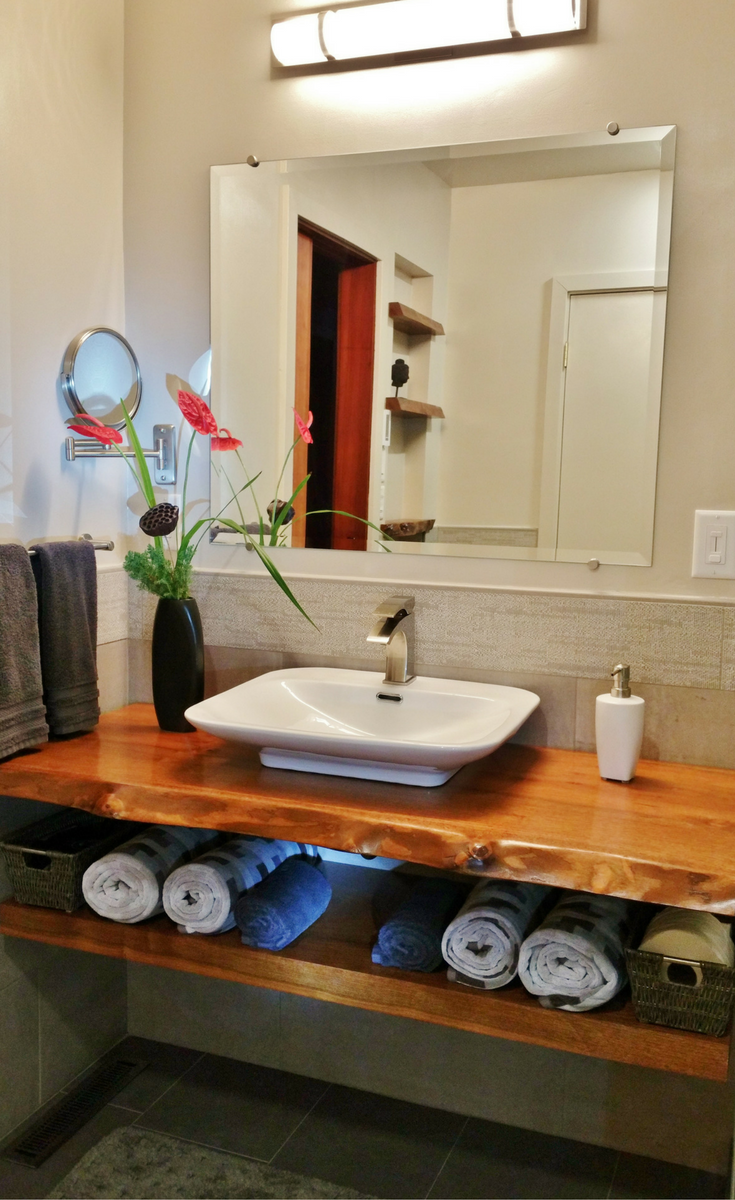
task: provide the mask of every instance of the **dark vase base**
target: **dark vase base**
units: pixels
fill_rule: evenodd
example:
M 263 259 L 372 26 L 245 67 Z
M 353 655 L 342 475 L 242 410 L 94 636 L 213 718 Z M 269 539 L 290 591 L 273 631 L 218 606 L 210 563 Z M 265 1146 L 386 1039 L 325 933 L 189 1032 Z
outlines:
M 158 601 L 153 630 L 152 659 L 152 683 L 155 712 L 160 728 L 172 732 L 194 732 L 196 728 L 183 716 L 186 709 L 204 698 L 204 651 L 202 627 L 197 602 L 193 599 L 179 600 L 162 598 Z

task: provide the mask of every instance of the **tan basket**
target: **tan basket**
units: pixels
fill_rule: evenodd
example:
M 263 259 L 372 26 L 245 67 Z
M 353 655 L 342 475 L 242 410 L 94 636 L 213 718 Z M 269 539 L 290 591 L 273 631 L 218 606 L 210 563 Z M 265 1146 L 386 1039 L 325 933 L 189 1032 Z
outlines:
M 11 834 L 0 845 L 15 899 L 20 903 L 72 911 L 83 905 L 82 876 L 89 865 L 145 827 L 135 822 L 113 820 L 75 809 L 67 809 L 46 817 Z
M 723 1037 L 727 1029 L 735 993 L 735 969 L 708 962 L 677 959 L 640 950 L 626 949 L 626 957 L 636 1017 L 641 1021 Z

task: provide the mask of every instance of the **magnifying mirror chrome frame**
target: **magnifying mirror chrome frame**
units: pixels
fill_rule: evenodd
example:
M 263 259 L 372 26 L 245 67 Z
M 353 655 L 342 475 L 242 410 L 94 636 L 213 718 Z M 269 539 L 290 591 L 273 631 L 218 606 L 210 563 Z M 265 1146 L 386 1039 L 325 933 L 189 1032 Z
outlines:
M 88 415 L 76 392 L 74 377 L 74 368 L 77 356 L 84 342 L 94 334 L 105 333 L 117 339 L 128 352 L 134 365 L 136 378 L 134 398 L 128 410 L 129 415 L 132 419 L 138 410 L 142 397 L 142 379 L 138 360 L 131 346 L 124 336 L 111 328 L 99 326 L 87 329 L 78 334 L 69 344 L 66 350 L 60 375 L 61 389 L 70 411 L 75 415 Z M 117 423 L 105 421 L 102 422 L 109 427 L 121 430 L 125 428 L 124 419 Z

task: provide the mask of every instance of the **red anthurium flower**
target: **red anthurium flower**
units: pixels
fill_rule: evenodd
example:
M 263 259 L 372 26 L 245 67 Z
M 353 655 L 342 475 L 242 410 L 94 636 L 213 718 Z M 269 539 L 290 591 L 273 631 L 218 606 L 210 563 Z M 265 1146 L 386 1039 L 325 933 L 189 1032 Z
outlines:
M 117 430 L 106 425 L 96 418 L 86 415 L 78 419 L 78 423 L 69 423 L 67 427 L 74 432 L 93 438 L 105 444 L 117 443 L 121 444 L 123 440 L 122 434 Z
M 241 440 L 232 436 L 229 430 L 223 427 L 219 431 L 219 435 L 211 437 L 211 449 L 217 451 L 222 451 L 235 450 L 241 447 L 243 443 Z M 226 434 L 223 438 L 222 434 Z
M 214 417 L 209 407 L 199 396 L 179 389 L 177 398 L 180 410 L 187 421 L 195 430 L 202 434 L 217 434 L 217 425 Z
M 295 420 L 299 433 L 304 442 L 308 444 L 313 443 L 313 438 L 310 432 L 310 428 L 313 422 L 313 415 L 310 410 L 308 414 L 308 421 L 305 423 L 294 407 Z

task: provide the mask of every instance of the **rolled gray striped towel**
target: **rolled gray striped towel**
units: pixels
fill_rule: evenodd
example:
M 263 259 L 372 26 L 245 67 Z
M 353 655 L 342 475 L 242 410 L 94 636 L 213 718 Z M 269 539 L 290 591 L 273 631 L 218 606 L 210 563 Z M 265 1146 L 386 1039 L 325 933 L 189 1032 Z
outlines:
M 234 909 L 238 899 L 243 893 L 260 883 L 287 859 L 299 855 L 318 860 L 318 848 L 295 842 L 246 836 L 238 836 L 227 840 L 224 844 L 173 871 L 164 884 L 163 905 L 168 916 L 186 933 L 212 934 L 225 932 L 235 927 Z
M 627 982 L 624 949 L 631 939 L 634 904 L 616 897 L 570 892 L 565 894 L 545 920 L 524 942 L 521 948 L 518 972 L 524 987 L 539 998 L 543 1007 L 585 1012 L 603 1005 L 619 992 Z
M 82 884 L 83 894 L 87 904 L 103 917 L 125 923 L 136 923 L 163 911 L 162 898 L 163 885 L 171 871 L 208 849 L 213 848 L 226 836 L 218 831 L 172 826 L 153 826 L 95 862 L 84 873 Z
M 476 885 L 457 915 L 444 932 L 442 940 L 442 954 L 448 965 L 447 976 L 451 981 L 485 989 L 495 989 L 510 983 L 517 975 L 521 944 L 547 907 L 553 889 L 541 885 L 490 880 L 483 880 Z

